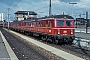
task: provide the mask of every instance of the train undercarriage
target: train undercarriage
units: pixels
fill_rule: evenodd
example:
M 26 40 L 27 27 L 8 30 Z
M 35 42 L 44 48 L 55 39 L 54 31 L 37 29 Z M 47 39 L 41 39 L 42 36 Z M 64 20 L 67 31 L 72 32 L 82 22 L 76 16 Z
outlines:
M 64 44 L 68 43 L 66 44 L 71 44 L 75 38 L 74 36 L 65 36 L 67 37 L 63 36 L 55 36 L 43 34 L 41 38 L 42 38 L 42 40 L 50 41 L 51 42 L 55 44 L 59 44 L 66 43 Z

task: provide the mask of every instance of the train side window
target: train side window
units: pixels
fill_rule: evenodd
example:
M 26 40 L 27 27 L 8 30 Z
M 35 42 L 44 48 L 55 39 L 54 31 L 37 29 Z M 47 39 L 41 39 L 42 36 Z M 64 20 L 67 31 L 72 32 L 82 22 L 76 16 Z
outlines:
M 31 26 L 31 23 L 29 23 L 29 26 Z
M 66 21 L 66 26 L 72 26 L 72 21 Z
M 26 27 L 26 23 L 25 21 L 25 25 Z
M 46 27 L 48 27 L 48 21 L 46 21 Z
M 40 22 L 40 27 L 42 27 L 42 22 Z
M 60 20 L 58 20 L 57 23 L 58 26 L 64 26 L 64 21 Z
M 42 27 L 46 27 L 46 26 L 45 23 L 46 25 L 45 21 L 42 21 Z
M 38 27 L 38 22 L 36 22 L 36 27 Z
M 50 27 L 52 27 L 52 21 L 50 21 Z
M 32 27 L 34 27 L 35 26 L 33 21 L 32 23 Z
M 37 24 L 37 27 L 40 27 L 40 22 L 37 22 L 36 26 Z
M 28 26 L 30 26 L 30 23 L 28 23 Z
M 39 28 L 40 26 L 40 21 L 39 23 Z
M 28 23 L 25 23 L 25 26 L 28 26 Z
M 31 23 L 31 27 L 33 27 L 33 23 Z

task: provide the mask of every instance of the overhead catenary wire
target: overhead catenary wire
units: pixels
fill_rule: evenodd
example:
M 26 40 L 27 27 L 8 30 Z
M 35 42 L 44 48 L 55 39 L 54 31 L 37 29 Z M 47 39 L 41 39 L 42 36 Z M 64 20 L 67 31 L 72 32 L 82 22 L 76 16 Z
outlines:
M 40 10 L 40 8 L 39 9 L 37 9 L 35 7 L 37 7 L 40 4 L 41 5 L 40 3 L 36 3 L 36 4 L 34 4 L 34 5 L 31 3 L 30 5 L 31 5 L 30 10 L 34 10 L 34 11 Z M 44 2 L 42 1 L 41 3 Z M 32 7 L 33 9 L 31 9 Z M 36 9 L 34 10 L 34 8 Z M 32 6 L 33 5 L 33 6 Z M 44 6 L 45 7 L 45 6 Z M 43 8 L 43 7 L 42 8 Z M 28 8 L 29 9 L 29 8 Z
M 10 10 L 14 9 L 22 0 L 19 0 L 15 5 L 10 8 L 7 9 L 9 9 L 9 13 L 10 11 Z M 10 12 L 9 15 L 11 15 Z M 10 5 L 12 5 L 11 3 Z
M 15 8 L 21 1 L 22 0 L 20 0 L 11 8 L 9 9 L 11 9 Z
M 46 9 L 47 6 L 47 10 L 49 6 L 49 4 L 46 4 L 48 5 L 40 8 L 39 8 L 33 11 L 37 11 L 42 9 Z M 16 4 L 11 8 L 9 9 L 11 10 L 17 6 L 21 1 L 22 0 L 20 0 L 16 3 L 18 4 Z M 34 8 L 39 5 L 37 4 L 39 3 L 35 4 L 33 5 L 35 6 L 31 6 Z M 31 3 L 31 5 L 32 5 L 32 4 Z
M 11 2 L 9 6 L 13 5 L 12 4 Z M 13 3 L 13 0 L 12 1 Z
M 50 0 L 49 5 L 48 3 L 49 11 L 49 16 L 52 15 L 51 10 L 52 9 L 51 6 L 52 5 L 54 4 L 50 2 L 52 1 Z M 42 9 L 48 6 L 44 6 L 44 7 L 34 10 L 35 11 L 41 10 Z M 55 3 L 57 3 L 56 1 Z
M 34 10 L 35 11 L 42 10 L 40 9 L 44 8 L 48 6 L 43 6 L 45 7 L 42 7 L 38 9 Z

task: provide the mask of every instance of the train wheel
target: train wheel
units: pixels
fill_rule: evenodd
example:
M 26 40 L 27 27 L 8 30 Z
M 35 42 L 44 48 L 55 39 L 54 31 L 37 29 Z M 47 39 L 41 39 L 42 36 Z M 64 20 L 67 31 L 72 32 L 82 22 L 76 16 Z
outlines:
M 47 40 L 47 36 L 43 36 L 40 38 L 44 41 Z
M 55 42 L 54 43 L 58 45 L 59 44 L 59 40 L 55 40 Z
M 73 45 L 71 44 L 73 44 L 73 40 L 71 39 L 70 38 L 69 44 Z
M 55 40 L 52 40 L 52 43 L 55 44 Z

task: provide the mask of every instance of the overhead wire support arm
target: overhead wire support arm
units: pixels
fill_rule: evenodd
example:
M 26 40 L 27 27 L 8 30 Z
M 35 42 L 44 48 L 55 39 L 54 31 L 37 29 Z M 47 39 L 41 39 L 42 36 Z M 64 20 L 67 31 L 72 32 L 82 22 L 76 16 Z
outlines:
M 49 11 L 49 16 L 53 15 L 51 13 L 51 0 L 50 0 Z
M 8 30 L 9 28 L 9 19 L 10 13 L 9 15 L 10 8 L 8 8 Z
M 78 4 L 75 2 L 69 2 L 69 4 Z
M 88 12 L 86 12 L 86 23 L 85 21 L 86 25 L 86 32 L 87 34 L 87 30 L 88 20 Z
M 74 2 L 70 2 L 68 3 L 72 5 L 72 6 L 78 3 Z M 72 9 L 72 17 L 73 15 L 73 7 Z
M 20 0 L 17 2 L 18 3 L 14 5 L 11 9 L 15 8 L 21 1 L 22 0 Z

